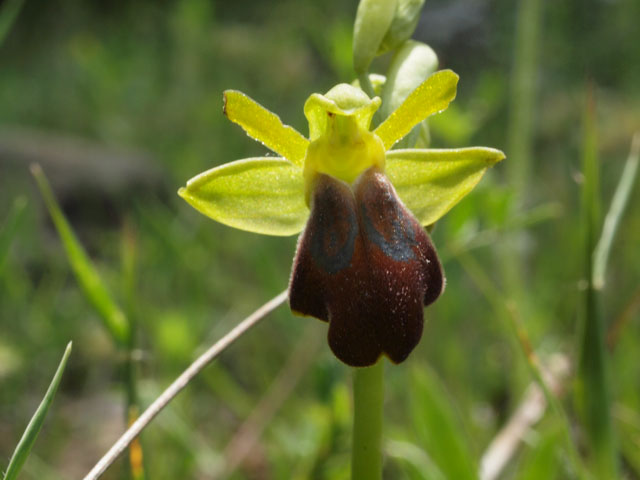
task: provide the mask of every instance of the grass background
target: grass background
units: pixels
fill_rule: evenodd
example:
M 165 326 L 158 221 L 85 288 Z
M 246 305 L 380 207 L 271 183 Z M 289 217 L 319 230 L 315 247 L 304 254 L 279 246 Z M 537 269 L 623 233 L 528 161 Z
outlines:
M 270 238 L 232 230 L 198 215 L 174 192 L 196 173 L 231 160 L 264 154 L 264 149 L 222 116 L 222 90 L 232 88 L 246 92 L 303 133 L 308 132 L 301 107 L 309 94 L 352 79 L 351 33 L 356 1 L 132 2 L 27 1 L 0 49 L 0 228 L 9 249 L 0 249 L 0 470 L 4 468 L 25 426 L 40 400 L 69 339 L 75 347 L 50 415 L 26 465 L 23 479 L 77 478 L 85 474 L 125 427 L 125 351 L 117 347 L 80 291 L 27 168 L 30 161 L 40 161 L 68 218 L 115 299 L 138 324 L 139 395 L 148 404 L 196 355 L 252 310 L 286 287 L 296 238 Z M 593 129 L 600 174 L 601 211 L 605 213 L 621 173 L 633 133 L 640 130 L 640 32 L 636 27 L 640 6 L 636 0 L 541 2 L 538 36 L 524 61 L 533 65 L 530 140 L 512 161 L 514 116 L 527 105 L 526 94 L 515 88 L 518 38 L 517 1 L 427 1 L 415 38 L 433 46 L 443 66 L 461 74 L 458 97 L 450 109 L 430 121 L 434 147 L 485 145 L 504 149 L 508 159 L 490 172 L 477 189 L 441 221 L 432 235 L 447 272 L 448 286 L 442 298 L 426 311 L 427 324 L 422 342 L 405 365 L 387 369 L 385 478 L 472 478 L 484 449 L 517 408 L 532 377 L 500 305 L 512 300 L 543 364 L 552 353 L 563 352 L 577 370 L 584 299 L 584 244 L 580 198 L 586 98 L 590 89 L 594 97 Z M 236 437 L 246 419 L 263 403 L 247 431 L 261 434 L 250 454 L 229 478 L 347 478 L 351 421 L 349 371 L 332 357 L 324 341 L 324 324 L 294 317 L 283 307 L 210 366 L 142 436 L 147 478 L 209 478 L 247 437 Z M 613 247 L 599 310 L 606 329 L 624 325 L 609 358 L 614 425 L 625 478 L 640 478 L 640 363 L 639 359 L 640 193 L 633 191 Z M 568 475 L 559 417 L 549 414 L 529 434 L 502 478 L 564 478 Z M 563 401 L 580 451 L 589 451 L 571 379 Z M 13 229 L 10 221 L 15 202 L 27 202 Z M 127 478 L 122 460 L 104 478 Z M 122 260 L 133 253 L 134 275 Z M 277 398 L 293 377 L 292 393 Z

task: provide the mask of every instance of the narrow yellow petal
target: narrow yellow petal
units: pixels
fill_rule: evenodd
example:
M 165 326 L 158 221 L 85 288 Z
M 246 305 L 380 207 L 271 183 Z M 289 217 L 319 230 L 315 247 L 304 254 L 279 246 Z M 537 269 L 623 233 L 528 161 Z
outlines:
M 457 84 L 459 76 L 450 70 L 443 70 L 434 73 L 411 93 L 407 98 L 374 132 L 383 142 L 387 150 L 411 131 L 413 127 L 430 115 L 444 110 L 455 97 Z
M 283 124 L 278 116 L 265 108 L 243 93 L 235 90 L 226 90 L 224 94 L 224 113 L 231 121 L 241 126 L 249 135 L 289 161 L 298 166 L 302 165 L 309 142 L 305 137 L 292 127 Z

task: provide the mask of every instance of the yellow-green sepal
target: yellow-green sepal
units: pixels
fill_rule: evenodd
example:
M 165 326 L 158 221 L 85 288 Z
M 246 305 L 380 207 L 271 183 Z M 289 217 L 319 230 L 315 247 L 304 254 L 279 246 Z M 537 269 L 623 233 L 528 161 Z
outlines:
M 282 158 L 261 157 L 241 160 L 229 163 L 204 172 L 188 181 L 186 187 L 179 189 L 178 194 L 196 209 L 205 215 L 219 222 L 232 227 L 256 233 L 279 236 L 286 236 L 298 233 L 302 230 L 309 215 L 309 211 L 304 199 L 304 182 L 301 168 Z
M 432 74 L 409 95 L 406 99 L 374 132 L 383 142 L 386 149 L 390 149 L 394 144 L 408 134 L 414 126 L 432 114 L 443 111 L 456 96 L 456 90 L 459 76 L 450 70 L 442 70 Z
M 283 123 L 278 115 L 270 111 L 240 91 L 228 90 L 224 92 L 224 114 L 233 122 L 241 126 L 250 137 L 262 143 L 267 147 L 296 165 L 302 165 L 309 142 L 303 135 L 293 128 Z
M 386 153 L 386 173 L 404 204 L 409 208 L 423 226 L 433 224 L 474 188 L 488 168 L 505 158 L 503 151 L 482 147 L 456 149 L 433 149 L 425 150 L 417 149 L 395 150 Z

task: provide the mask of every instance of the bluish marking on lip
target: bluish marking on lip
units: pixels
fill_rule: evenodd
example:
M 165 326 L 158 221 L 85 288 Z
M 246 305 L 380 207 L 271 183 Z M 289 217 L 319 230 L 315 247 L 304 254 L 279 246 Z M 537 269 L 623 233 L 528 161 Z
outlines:
M 356 213 L 353 207 L 352 197 L 349 205 L 344 205 L 344 199 L 339 198 L 340 193 L 330 187 L 316 196 L 314 209 L 318 213 L 314 223 L 314 230 L 310 240 L 310 253 L 317 265 L 327 273 L 334 274 L 339 272 L 350 265 L 354 252 L 356 239 L 358 235 L 358 226 Z
M 387 223 L 390 227 L 388 232 L 380 232 L 376 227 L 369 213 L 369 210 L 366 204 L 360 205 L 360 214 L 365 233 L 370 242 L 376 245 L 387 256 L 396 261 L 405 262 L 412 260 L 416 258 L 412 247 L 418 245 L 412 225 L 410 220 L 395 198 L 389 196 L 385 201 L 391 208 L 382 220 Z

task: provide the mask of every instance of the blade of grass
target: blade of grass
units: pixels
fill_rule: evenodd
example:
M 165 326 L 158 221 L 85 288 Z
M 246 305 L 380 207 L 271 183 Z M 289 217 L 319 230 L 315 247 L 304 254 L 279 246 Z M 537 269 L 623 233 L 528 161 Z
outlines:
M 518 480 L 552 480 L 558 477 L 560 463 L 556 457 L 556 446 L 562 442 L 562 428 L 554 426 L 543 433 L 537 444 L 526 457 L 515 478 Z
M 3 44 L 17 17 L 24 3 L 24 0 L 6 0 L 0 7 L 0 46 Z
M 531 152 L 533 144 L 535 99 L 536 95 L 537 61 L 542 8 L 543 4 L 540 0 L 519 0 L 518 5 L 513 55 L 513 64 L 511 76 L 510 107 L 510 118 L 508 134 L 508 147 L 507 154 L 510 160 L 506 166 L 509 179 L 509 184 L 515 191 L 520 193 L 520 203 L 526 201 L 526 192 L 531 184 L 530 175 Z
M 72 344 L 70 341 L 67 346 L 54 376 L 40 404 L 28 425 L 10 461 L 3 480 L 15 480 L 17 477 L 33 446 L 42 426 L 60 383 L 67 361 L 72 349 Z
M 532 178 L 531 160 L 535 130 L 534 119 L 536 100 L 537 61 L 541 21 L 544 2 L 540 0 L 519 0 L 514 37 L 513 64 L 510 80 L 509 119 L 509 128 L 507 134 L 507 153 L 508 160 L 505 165 L 509 187 L 518 194 L 514 205 L 516 212 L 526 205 L 530 188 L 535 182 Z M 519 246 L 520 240 L 518 231 L 504 235 L 500 266 L 504 284 L 509 286 L 510 292 L 516 299 L 522 299 L 525 295 L 525 279 L 522 275 L 525 259 Z
M 31 170 L 55 226 L 61 239 L 69 261 L 86 298 L 100 316 L 105 326 L 116 342 L 122 345 L 126 345 L 130 335 L 130 326 L 126 317 L 113 300 L 84 249 L 78 240 L 55 199 L 54 195 L 44 173 L 39 165 L 32 165 Z
M 633 408 L 617 403 L 614 407 L 614 416 L 620 429 L 620 434 L 621 451 L 623 452 L 627 468 L 632 471 L 636 476 L 631 478 L 640 477 L 640 457 L 637 452 L 640 452 L 640 414 Z
M 600 290 L 604 287 L 607 264 L 613 240 L 619 224 L 631 194 L 640 161 L 640 132 L 635 134 L 632 140 L 631 149 L 612 200 L 609 210 L 605 218 L 601 236 L 595 249 L 593 263 L 593 284 L 594 288 Z
M 15 199 L 7 218 L 4 224 L 0 230 L 0 274 L 1 274 L 13 240 L 17 232 L 24 215 L 27 202 L 25 197 L 20 196 Z
M 406 441 L 396 440 L 387 440 L 385 443 L 385 452 L 390 456 L 404 463 L 410 468 L 413 475 L 421 480 L 446 480 L 445 476 L 435 464 L 425 451 L 414 444 Z
M 412 370 L 411 394 L 411 416 L 414 420 L 414 429 L 418 434 L 423 447 L 446 478 L 460 480 L 475 480 L 479 478 L 477 473 L 476 462 L 468 445 L 465 440 L 465 431 L 456 412 L 452 407 L 452 403 L 436 375 L 430 369 L 421 369 Z
M 600 310 L 600 302 L 599 293 L 594 286 L 594 251 L 600 220 L 599 170 L 598 165 L 595 108 L 592 88 L 590 86 L 584 116 L 583 162 L 584 180 L 582 191 L 583 239 L 584 244 L 586 288 L 584 294 L 584 309 L 579 339 L 580 351 L 576 389 L 576 399 L 585 429 L 589 458 L 590 468 L 599 480 L 612 480 L 618 478 L 618 457 L 611 416 L 611 400 L 608 358 L 605 343 L 605 332 L 604 319 Z

